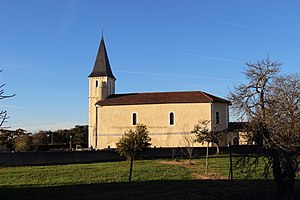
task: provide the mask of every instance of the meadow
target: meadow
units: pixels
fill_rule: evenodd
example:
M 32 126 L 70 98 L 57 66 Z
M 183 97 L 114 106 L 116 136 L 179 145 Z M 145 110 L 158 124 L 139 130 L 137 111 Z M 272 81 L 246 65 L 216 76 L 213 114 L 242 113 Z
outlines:
M 133 181 L 131 199 L 169 199 L 171 196 L 174 199 L 199 199 L 208 195 L 213 199 L 227 199 L 228 197 L 236 199 L 247 192 L 249 198 L 254 198 L 267 197 L 270 199 L 275 198 L 275 185 L 273 180 L 259 180 L 260 176 L 259 172 L 250 179 L 239 170 L 234 170 L 234 181 L 228 181 L 229 167 L 229 161 L 227 157 L 209 158 L 209 175 L 204 175 L 205 163 L 205 159 L 197 159 L 193 160 L 193 164 L 188 164 L 186 160 L 135 160 L 132 181 Z M 48 166 L 33 166 L 0 168 L 0 195 L 6 199 L 80 199 L 84 198 L 95 199 L 126 199 L 127 195 L 129 163 L 127 160 L 120 162 L 115 162 L 84 164 L 58 165 Z M 299 181 L 297 181 L 296 185 L 299 190 Z

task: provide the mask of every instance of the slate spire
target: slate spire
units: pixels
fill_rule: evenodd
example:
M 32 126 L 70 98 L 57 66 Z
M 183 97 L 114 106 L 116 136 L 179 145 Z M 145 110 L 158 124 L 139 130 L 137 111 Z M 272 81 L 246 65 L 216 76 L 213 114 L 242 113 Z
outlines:
M 116 79 L 113 74 L 111 69 L 107 53 L 103 37 L 103 34 L 102 36 L 96 59 L 93 69 L 89 77 L 96 77 L 103 76 L 107 76 L 111 78 Z

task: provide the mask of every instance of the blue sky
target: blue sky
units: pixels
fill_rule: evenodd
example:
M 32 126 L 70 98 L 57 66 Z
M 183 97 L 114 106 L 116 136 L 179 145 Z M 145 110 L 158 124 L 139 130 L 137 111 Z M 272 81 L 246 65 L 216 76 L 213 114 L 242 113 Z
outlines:
M 259 60 L 268 56 L 283 63 L 281 70 L 284 74 L 299 73 L 300 61 L 299 53 L 300 49 L 300 1 L 260 0 L 180 0 L 125 0 L 105 0 L 0 0 L 0 68 L 4 70 L 0 75 L 0 83 L 6 83 L 5 90 L 6 94 L 16 94 L 15 98 L 0 100 L 0 109 L 8 110 L 10 118 L 4 126 L 14 128 L 23 128 L 31 131 L 66 128 L 72 127 L 78 124 L 88 124 L 88 76 L 93 66 L 101 37 L 101 29 L 104 28 L 104 37 L 112 69 L 117 79 L 116 92 L 121 93 L 133 92 L 182 91 L 201 90 L 222 97 L 226 97 L 230 88 L 244 81 L 242 73 L 246 62 Z

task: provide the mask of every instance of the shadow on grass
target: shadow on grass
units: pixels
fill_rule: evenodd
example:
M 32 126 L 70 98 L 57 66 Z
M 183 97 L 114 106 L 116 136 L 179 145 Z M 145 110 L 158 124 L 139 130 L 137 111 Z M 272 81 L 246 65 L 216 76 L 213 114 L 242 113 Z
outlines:
M 248 200 L 269 199 L 276 199 L 275 183 L 271 180 L 237 180 L 233 181 L 221 180 L 193 180 L 191 181 L 162 181 L 134 182 L 132 183 L 131 200 L 139 199 L 144 200 L 152 199 L 161 200 L 185 199 L 189 200 L 210 199 L 239 199 Z M 90 200 L 95 199 L 127 199 L 127 183 L 105 183 L 101 184 L 89 184 L 65 186 L 45 187 L 12 188 L 0 187 L 0 199 L 31 199 L 29 200 L 37 199 L 53 200 L 65 199 L 86 199 Z M 295 199 L 300 199 L 300 182 L 298 179 L 295 186 Z

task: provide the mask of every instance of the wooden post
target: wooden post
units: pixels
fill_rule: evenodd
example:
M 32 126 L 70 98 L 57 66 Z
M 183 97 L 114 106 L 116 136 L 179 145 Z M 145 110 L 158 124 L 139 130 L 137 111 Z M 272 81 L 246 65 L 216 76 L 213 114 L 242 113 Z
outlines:
M 231 150 L 231 146 L 229 143 L 229 151 L 230 165 L 229 174 L 229 178 L 232 182 L 233 178 L 233 174 L 232 163 L 232 155 Z
M 205 173 L 207 176 L 208 172 L 208 163 L 209 149 L 209 142 L 207 142 L 206 156 L 206 162 Z
M 133 160 L 135 159 L 131 158 L 130 159 L 130 170 L 129 179 L 129 183 L 131 183 L 132 174 L 133 164 Z
M 129 177 L 128 190 L 127 199 L 130 200 L 131 186 L 132 173 L 133 165 L 134 158 L 132 156 L 130 159 L 130 170 Z

